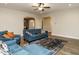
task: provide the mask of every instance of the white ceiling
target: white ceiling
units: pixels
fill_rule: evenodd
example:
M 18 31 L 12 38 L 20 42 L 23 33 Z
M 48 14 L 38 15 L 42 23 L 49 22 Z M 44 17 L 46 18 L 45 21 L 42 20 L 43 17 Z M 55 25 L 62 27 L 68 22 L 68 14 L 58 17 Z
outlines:
M 35 10 L 34 11 L 34 7 L 32 7 L 32 4 L 34 3 L 10 3 L 4 4 L 6 3 L 0 3 L 0 7 L 3 7 L 13 9 L 19 10 L 32 13 L 37 14 L 42 14 L 40 13 L 42 12 Z M 68 6 L 69 3 L 45 3 L 52 8 L 48 9 L 44 9 L 46 10 L 43 12 L 41 13 L 49 13 L 50 12 L 57 10 L 65 9 L 72 8 L 79 8 L 79 4 L 77 3 L 73 3 L 69 8 L 69 4 Z

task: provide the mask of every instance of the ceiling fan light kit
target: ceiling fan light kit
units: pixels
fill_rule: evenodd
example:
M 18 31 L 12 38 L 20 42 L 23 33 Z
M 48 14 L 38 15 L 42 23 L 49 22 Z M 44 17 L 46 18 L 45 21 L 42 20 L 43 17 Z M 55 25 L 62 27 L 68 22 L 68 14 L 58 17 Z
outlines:
M 40 7 L 39 6 L 38 10 L 42 10 L 44 8 Z
M 45 9 L 50 8 L 50 7 L 43 3 L 34 3 L 32 7 L 36 8 L 34 10 L 44 11 Z

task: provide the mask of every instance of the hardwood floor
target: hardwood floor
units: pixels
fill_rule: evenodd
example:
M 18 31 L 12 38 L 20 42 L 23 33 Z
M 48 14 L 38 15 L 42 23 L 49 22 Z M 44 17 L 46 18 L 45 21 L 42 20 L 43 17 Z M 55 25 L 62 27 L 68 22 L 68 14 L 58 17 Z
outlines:
M 57 54 L 58 55 L 79 55 L 79 40 L 75 39 L 66 38 L 57 36 L 53 36 L 51 37 L 56 38 L 66 40 L 69 42 L 67 43 L 66 44 Z
M 68 41 L 65 45 L 57 54 L 58 55 L 79 55 L 79 40 L 75 39 L 67 38 L 56 36 L 50 36 L 55 39 L 60 39 Z

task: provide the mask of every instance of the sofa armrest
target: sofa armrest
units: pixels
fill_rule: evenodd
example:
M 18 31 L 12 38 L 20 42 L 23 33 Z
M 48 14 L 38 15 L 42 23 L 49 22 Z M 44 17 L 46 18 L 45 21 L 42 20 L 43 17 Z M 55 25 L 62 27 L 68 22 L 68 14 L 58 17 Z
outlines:
M 5 43 L 9 46 L 15 44 L 16 44 L 16 40 L 11 40 L 9 41 L 5 41 Z
M 16 34 L 14 38 L 12 39 L 16 40 L 17 43 L 19 43 L 21 38 L 21 35 Z
M 17 34 L 15 34 L 15 37 L 21 37 L 21 35 Z
M 47 33 L 48 33 L 48 31 L 44 31 Z
M 0 40 L 4 42 L 7 41 L 14 39 L 12 38 L 8 39 L 10 38 L 0 38 Z

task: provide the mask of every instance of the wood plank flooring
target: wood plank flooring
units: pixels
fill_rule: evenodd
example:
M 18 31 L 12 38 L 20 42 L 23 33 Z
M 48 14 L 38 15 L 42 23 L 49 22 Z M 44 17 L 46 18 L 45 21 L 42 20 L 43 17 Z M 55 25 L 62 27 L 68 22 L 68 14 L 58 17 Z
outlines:
M 52 36 L 52 38 L 62 39 L 63 40 L 67 40 L 69 42 L 56 54 L 59 55 L 79 55 L 79 40 L 75 39 L 67 38 L 56 36 Z

